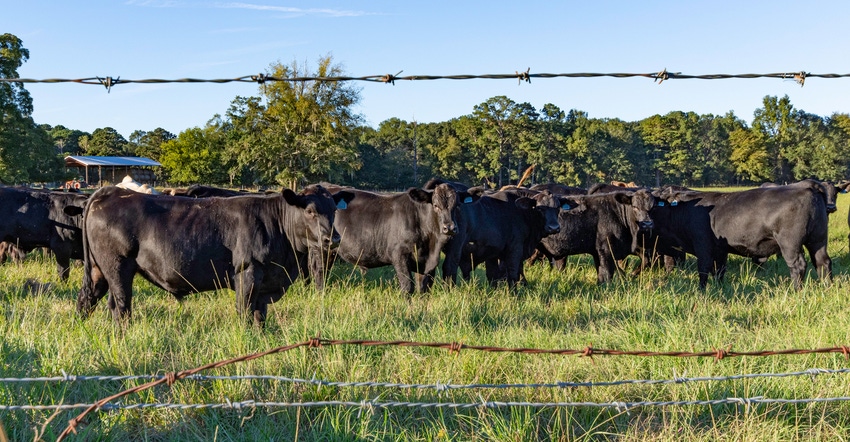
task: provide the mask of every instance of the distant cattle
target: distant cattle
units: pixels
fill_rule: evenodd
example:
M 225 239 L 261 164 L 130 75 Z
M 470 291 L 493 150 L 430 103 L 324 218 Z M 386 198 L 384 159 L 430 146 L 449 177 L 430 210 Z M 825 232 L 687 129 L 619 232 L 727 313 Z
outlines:
M 102 188 L 92 195 L 86 208 L 83 228 L 85 249 L 84 276 L 76 308 L 83 315 L 90 314 L 100 299 L 109 291 L 109 307 L 116 321 L 131 317 L 132 285 L 134 275 L 139 274 L 156 286 L 173 294 L 179 299 L 191 293 L 227 288 L 235 289 L 237 311 L 260 325 L 264 324 L 268 304 L 278 300 L 299 274 L 297 250 L 312 247 L 328 247 L 340 239 L 333 229 L 336 205 L 353 197 L 347 192 L 332 194 L 320 186 L 309 186 L 298 194 L 288 189 L 275 196 L 250 196 L 235 198 L 204 198 L 200 199 L 136 193 L 115 187 Z
M 540 191 L 546 190 L 550 192 L 555 195 L 585 195 L 588 193 L 588 189 L 583 188 L 579 187 L 567 186 L 562 184 L 552 183 L 547 183 L 543 184 L 538 184 L 530 187 L 531 190 Z
M 459 267 L 467 280 L 473 267 L 480 263 L 485 263 L 486 274 L 490 285 L 504 279 L 512 287 L 523 279 L 523 261 L 530 257 L 543 237 L 559 232 L 558 213 L 565 200 L 547 191 L 539 192 L 521 189 L 512 191 L 502 191 L 480 197 L 477 202 L 462 205 L 460 210 L 458 234 L 445 246 L 445 258 L 442 269 L 444 278 L 454 281 Z
M 143 184 L 136 181 L 129 175 L 128 175 L 123 178 L 122 182 L 117 184 L 116 187 L 122 188 L 133 191 L 146 194 L 158 194 L 160 193 L 153 188 L 147 184 Z
M 366 269 L 393 265 L 402 292 L 411 293 L 415 290 L 411 274 L 416 276 L 418 290 L 422 292 L 430 290 L 443 246 L 457 231 L 456 219 L 459 207 L 469 194 L 457 191 L 447 183 L 435 185 L 434 190 L 411 188 L 401 194 L 380 194 L 359 190 L 350 190 L 355 195 L 347 209 L 336 217 L 335 226 L 342 238 L 336 252 L 338 257 L 348 262 Z
M 597 282 L 602 283 L 609 281 L 619 269 L 615 261 L 624 259 L 638 249 L 639 232 L 652 228 L 653 223 L 649 213 L 655 203 L 654 197 L 645 189 L 632 192 L 619 192 L 567 197 L 566 210 L 561 210 L 558 217 L 561 232 L 543 238 L 538 247 L 543 254 L 552 260 L 559 269 L 564 267 L 564 258 L 571 255 L 590 254 L 593 258 L 597 273 Z
M 58 272 L 62 280 L 67 280 L 70 272 L 70 260 L 83 258 L 82 234 L 81 227 L 83 209 L 86 203 L 87 195 L 70 192 L 62 192 L 6 187 L 0 187 L 0 240 L 14 244 L 24 252 L 28 252 L 37 247 L 47 247 L 52 251 L 56 259 Z
M 705 288 L 709 274 L 721 279 L 726 271 L 728 253 L 761 259 L 781 252 L 789 268 L 793 284 L 797 288 L 801 287 L 807 265 L 803 252 L 805 246 L 819 275 L 827 281 L 832 277 L 831 260 L 827 252 L 828 233 L 827 192 L 823 186 L 810 183 L 753 189 L 737 192 L 696 192 L 666 191 L 661 196 L 662 205 L 657 205 L 652 214 L 659 235 L 673 241 L 684 251 L 697 257 L 700 287 Z

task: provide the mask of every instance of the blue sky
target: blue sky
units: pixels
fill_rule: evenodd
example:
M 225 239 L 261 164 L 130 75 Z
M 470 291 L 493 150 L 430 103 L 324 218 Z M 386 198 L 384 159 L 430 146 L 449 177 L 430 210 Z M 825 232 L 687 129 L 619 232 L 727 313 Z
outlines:
M 295 1 L 249 0 L 238 2 L 194 0 L 66 1 L 4 1 L 0 9 L 0 32 L 18 35 L 31 56 L 19 70 L 21 78 L 53 78 L 120 77 L 125 79 L 232 78 L 265 72 L 272 63 L 308 62 L 312 67 L 320 56 L 331 55 L 352 76 L 393 74 L 412 75 L 502 74 L 530 69 L 532 73 L 614 72 L 647 73 L 663 70 L 691 75 L 796 72 L 850 74 L 849 2 L 845 1 L 535 1 Z M 500 94 L 538 108 L 550 102 L 565 110 L 578 109 L 595 118 L 616 118 L 632 121 L 677 110 L 719 115 L 732 111 L 748 123 L 766 95 L 788 96 L 795 108 L 826 117 L 835 112 L 850 113 L 850 78 L 830 79 L 810 78 L 803 88 L 790 79 L 668 80 L 659 85 L 648 78 L 555 78 L 519 84 L 516 80 L 440 80 L 384 84 L 357 82 L 363 100 L 357 109 L 373 127 L 391 117 L 422 122 L 442 121 L 472 113 L 474 106 Z M 24 85 L 34 98 L 34 121 L 88 131 L 110 126 L 127 138 L 135 130 L 151 130 L 161 127 L 173 133 L 204 124 L 216 114 L 223 114 L 236 96 L 259 95 L 259 86 L 249 83 L 205 84 L 126 84 L 114 86 L 109 94 L 103 86 L 66 83 Z

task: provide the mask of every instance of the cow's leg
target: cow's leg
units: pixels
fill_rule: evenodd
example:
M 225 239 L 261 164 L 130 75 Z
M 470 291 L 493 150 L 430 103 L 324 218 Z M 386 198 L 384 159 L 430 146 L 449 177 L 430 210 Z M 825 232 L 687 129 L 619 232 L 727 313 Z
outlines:
M 519 253 L 511 253 L 502 260 L 502 272 L 503 272 L 508 284 L 512 289 L 524 280 L 523 267 L 523 261 Z
M 56 253 L 57 271 L 59 276 L 62 281 L 67 281 L 69 277 L 70 273 L 70 257 L 60 253 Z
M 820 278 L 825 282 L 830 282 L 832 277 L 832 262 L 827 252 L 827 247 L 825 243 L 811 246 L 806 245 L 807 250 Z
M 235 274 L 236 308 L 238 314 L 247 320 L 253 319 L 257 326 L 257 313 L 255 313 L 258 295 L 256 293 L 256 287 L 263 274 L 252 265 L 247 265 L 242 268 L 242 270 Z
M 106 272 L 109 283 L 110 291 L 110 295 L 108 299 L 108 305 L 113 315 L 113 319 L 117 322 L 123 322 L 130 319 L 132 312 L 132 283 L 138 266 L 134 260 L 125 258 L 118 260 L 115 267 Z
M 394 257 L 393 262 L 393 266 L 396 272 L 397 279 L 399 283 L 400 289 L 403 293 L 412 294 L 414 291 L 414 286 L 409 266 L 407 257 L 403 256 L 399 257 Z
M 594 256 L 594 260 L 597 266 L 597 282 L 601 284 L 610 281 L 613 277 L 618 268 L 613 256 L 606 251 L 598 256 Z
M 563 258 L 556 258 L 558 259 L 553 258 L 552 257 L 551 262 L 554 268 L 560 271 L 561 271 L 565 270 L 566 266 L 566 257 L 561 257 Z
M 789 269 L 790 275 L 795 288 L 796 289 L 801 289 L 807 266 L 807 263 L 803 253 L 802 244 L 791 241 L 777 241 L 782 255 Z
M 87 262 L 87 267 L 84 271 L 83 280 L 81 288 L 77 298 L 77 312 L 84 317 L 89 316 L 94 310 L 97 304 L 106 294 L 109 288 L 108 282 L 98 266 Z
M 502 274 L 499 259 L 495 258 L 485 260 L 485 274 L 488 281 L 491 286 L 496 286 Z

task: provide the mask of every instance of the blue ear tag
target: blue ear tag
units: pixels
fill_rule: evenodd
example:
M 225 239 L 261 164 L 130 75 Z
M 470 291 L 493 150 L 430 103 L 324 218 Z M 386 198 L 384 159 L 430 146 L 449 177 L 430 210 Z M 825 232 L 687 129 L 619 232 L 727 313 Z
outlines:
M 570 210 L 571 208 L 571 206 L 567 203 L 566 203 L 561 206 L 561 209 L 566 210 Z
M 468 196 L 464 198 L 463 202 L 464 204 L 468 204 L 473 202 L 473 198 L 470 196 Z
M 675 200 L 670 203 L 672 207 L 673 206 L 677 206 L 678 204 L 678 202 L 679 201 Z
M 347 204 L 344 199 L 343 201 L 342 199 L 336 204 L 337 209 L 342 210 L 343 210 L 347 208 Z
M 664 207 L 665 206 L 665 202 L 663 201 L 658 201 L 657 205 L 660 207 Z

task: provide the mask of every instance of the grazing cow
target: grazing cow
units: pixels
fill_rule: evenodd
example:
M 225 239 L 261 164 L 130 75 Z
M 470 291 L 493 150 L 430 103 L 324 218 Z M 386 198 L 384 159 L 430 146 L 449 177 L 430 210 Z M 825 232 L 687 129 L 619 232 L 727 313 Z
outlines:
M 637 251 L 639 232 L 653 228 L 653 222 L 649 213 L 655 203 L 653 195 L 644 189 L 632 192 L 626 191 L 580 196 L 567 197 L 567 207 L 558 214 L 560 232 L 542 239 L 538 248 L 547 257 L 561 270 L 564 266 L 564 260 L 568 255 L 589 254 L 593 257 L 597 273 L 597 283 L 608 282 L 620 268 L 616 263 Z
M 173 294 L 179 299 L 191 293 L 227 288 L 235 289 L 237 312 L 252 319 L 258 327 L 264 324 L 268 303 L 279 300 L 299 274 L 297 251 L 311 247 L 327 247 L 340 239 L 333 229 L 336 205 L 354 196 L 344 191 L 333 195 L 320 186 L 309 186 L 298 194 L 286 188 L 277 196 L 249 196 L 237 198 L 213 198 L 193 199 L 182 197 L 146 195 L 114 187 L 102 188 L 92 195 L 86 208 L 83 229 L 85 253 L 84 277 L 77 304 L 77 311 L 85 317 L 91 313 L 100 299 L 109 291 L 109 306 L 116 321 L 131 317 L 133 276 L 138 273 L 158 287 Z
M 406 293 L 413 293 L 414 289 L 411 273 L 416 275 L 418 289 L 423 293 L 430 289 L 443 246 L 457 231 L 456 219 L 459 205 L 469 194 L 459 191 L 444 183 L 436 186 L 433 190 L 410 188 L 406 192 L 389 195 L 378 194 L 360 190 L 351 190 L 355 196 L 346 210 L 336 217 L 335 226 L 341 237 L 340 245 L 336 250 L 337 256 L 350 263 L 366 269 L 392 265 L 395 269 L 401 290 Z
M 530 187 L 531 190 L 540 191 L 546 190 L 550 192 L 555 195 L 584 195 L 588 194 L 588 190 L 584 188 L 568 186 L 562 184 L 552 183 L 546 183 L 544 184 L 538 184 Z
M 444 278 L 453 282 L 460 267 L 464 278 L 468 279 L 473 267 L 484 261 L 489 284 L 495 284 L 500 280 L 505 280 L 513 287 L 523 279 L 523 261 L 530 257 L 543 237 L 559 232 L 558 212 L 566 200 L 547 191 L 538 192 L 522 189 L 509 191 L 503 191 L 483 196 L 474 203 L 461 205 L 458 232 L 445 247 L 445 258 L 442 269 Z
M 83 250 L 81 226 L 81 215 L 87 199 L 87 195 L 70 192 L 59 192 L 6 187 L 1 187 L 0 192 L 0 241 L 11 242 L 26 253 L 37 247 L 47 247 L 52 251 L 56 259 L 58 272 L 62 280 L 67 280 L 70 272 L 70 259 L 83 259 Z
M 827 190 L 816 182 L 791 185 L 753 189 L 737 192 L 694 192 L 666 191 L 661 194 L 660 202 L 652 213 L 659 235 L 676 243 L 683 251 L 696 256 L 701 289 L 706 287 L 708 276 L 712 274 L 721 280 L 726 270 L 728 253 L 755 258 L 764 258 L 780 252 L 787 263 L 795 289 L 801 287 L 807 265 L 803 252 L 803 246 L 807 250 L 820 277 L 828 281 L 832 276 L 831 260 L 827 252 L 828 235 Z

